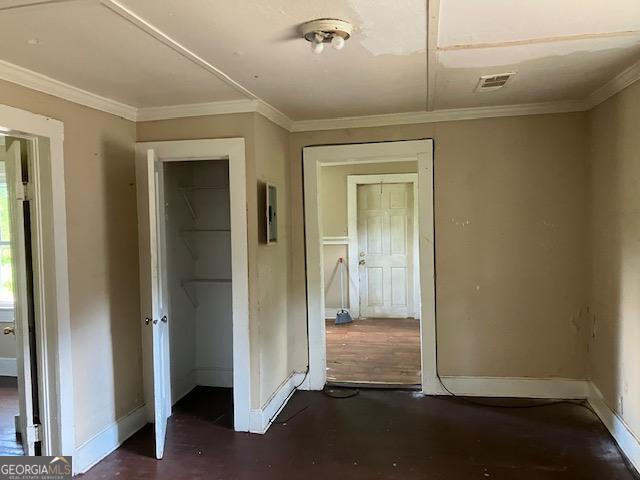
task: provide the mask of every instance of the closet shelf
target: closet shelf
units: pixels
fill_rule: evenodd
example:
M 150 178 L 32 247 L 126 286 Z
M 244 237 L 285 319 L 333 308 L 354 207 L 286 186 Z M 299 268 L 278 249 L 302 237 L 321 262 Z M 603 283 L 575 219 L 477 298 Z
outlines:
M 193 284 L 229 284 L 232 282 L 231 279 L 211 278 L 193 278 L 189 279 L 185 279 L 181 281 L 181 285 L 185 293 L 189 299 L 192 304 L 194 308 L 198 308 L 199 304 L 195 291 L 190 290 L 189 286 Z

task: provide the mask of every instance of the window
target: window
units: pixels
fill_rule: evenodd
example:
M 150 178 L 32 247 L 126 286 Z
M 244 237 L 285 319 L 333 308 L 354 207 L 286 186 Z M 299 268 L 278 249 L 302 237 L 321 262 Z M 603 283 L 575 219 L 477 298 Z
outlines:
M 4 162 L 0 162 L 0 308 L 13 308 L 14 304 L 13 283 L 12 260 L 10 238 L 10 221 L 8 192 Z

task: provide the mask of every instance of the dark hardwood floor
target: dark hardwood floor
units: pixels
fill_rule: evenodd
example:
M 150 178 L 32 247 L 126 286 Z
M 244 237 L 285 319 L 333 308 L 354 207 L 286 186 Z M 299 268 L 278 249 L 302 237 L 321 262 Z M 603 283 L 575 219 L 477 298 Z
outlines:
M 8 377 L 0 376 L 0 456 L 18 456 L 24 454 L 21 443 L 17 441 L 15 430 L 15 417 L 19 412 L 17 379 L 14 377 Z
M 335 325 L 333 320 L 326 320 L 327 364 L 327 381 L 339 383 L 369 383 L 381 385 L 413 385 L 421 383 L 420 327 L 419 320 L 408 318 L 368 318 L 356 320 L 349 324 Z
M 328 479 L 466 480 L 473 479 L 516 480 L 630 480 L 634 478 L 605 428 L 593 413 L 577 404 L 559 404 L 538 408 L 504 409 L 472 405 L 461 399 L 442 397 L 426 397 L 416 392 L 393 390 L 364 389 L 354 398 L 337 400 L 318 392 L 297 392 L 276 420 L 280 422 L 294 416 L 285 423 L 273 425 L 265 435 L 235 433 L 229 428 L 230 396 L 228 391 L 217 389 L 199 389 L 179 402 L 169 422 L 165 458 L 159 462 L 153 458 L 152 427 L 148 426 L 136 434 L 120 448 L 84 475 L 83 480 L 108 479 L 138 479 L 301 480 Z M 523 400 L 500 401 L 522 405 Z

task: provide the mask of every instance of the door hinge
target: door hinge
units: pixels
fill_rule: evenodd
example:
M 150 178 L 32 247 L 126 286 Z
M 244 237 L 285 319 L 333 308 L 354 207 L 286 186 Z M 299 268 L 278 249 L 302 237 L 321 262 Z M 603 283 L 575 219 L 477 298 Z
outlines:
M 33 424 L 35 425 L 30 425 L 26 428 L 28 429 L 27 438 L 31 438 L 34 442 L 38 442 L 42 441 L 42 425 L 40 424 Z
M 31 183 L 20 183 L 17 187 L 16 192 L 16 196 L 18 201 L 28 201 L 32 200 L 33 196 L 33 189 Z

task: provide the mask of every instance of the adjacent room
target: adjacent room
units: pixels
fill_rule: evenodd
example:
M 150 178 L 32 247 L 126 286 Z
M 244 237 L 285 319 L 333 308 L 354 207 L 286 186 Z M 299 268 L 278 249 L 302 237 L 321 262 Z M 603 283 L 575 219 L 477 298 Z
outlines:
M 640 154 L 640 3 L 636 0 L 483 0 L 328 0 L 321 2 L 266 0 L 5 0 L 0 3 L 0 375 L 0 469 L 43 462 L 65 475 L 92 479 L 195 478 L 514 479 L 632 480 L 640 478 L 640 274 Z

